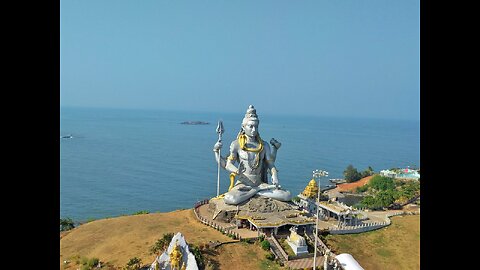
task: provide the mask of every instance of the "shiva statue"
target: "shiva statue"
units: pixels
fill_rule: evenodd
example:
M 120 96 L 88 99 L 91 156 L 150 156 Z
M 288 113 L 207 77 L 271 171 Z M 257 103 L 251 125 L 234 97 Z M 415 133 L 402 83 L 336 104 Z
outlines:
M 230 172 L 230 184 L 229 191 L 222 195 L 225 203 L 232 205 L 237 205 L 247 200 L 257 194 L 263 196 L 282 201 L 290 201 L 292 197 L 290 192 L 281 188 L 278 179 L 278 173 L 275 164 L 276 154 L 281 145 L 278 141 L 273 138 L 269 141 L 273 148 L 270 148 L 269 144 L 262 140 L 258 131 L 259 119 L 256 113 L 254 106 L 250 105 L 243 119 L 240 132 L 237 134 L 237 139 L 232 142 L 230 146 L 230 154 L 226 159 L 220 155 L 220 151 L 222 144 L 221 139 L 216 143 L 213 149 L 217 163 L 223 168 Z M 268 174 L 271 174 L 271 184 L 268 184 Z M 238 166 L 234 165 L 238 162 Z

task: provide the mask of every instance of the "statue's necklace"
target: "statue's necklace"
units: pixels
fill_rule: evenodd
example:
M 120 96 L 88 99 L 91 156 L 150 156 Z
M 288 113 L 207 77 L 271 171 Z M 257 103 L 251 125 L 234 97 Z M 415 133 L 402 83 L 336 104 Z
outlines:
M 247 141 L 246 135 L 242 134 L 243 135 L 239 135 L 238 140 L 239 144 L 241 149 L 245 151 L 259 153 L 257 152 L 261 152 L 263 149 L 263 143 L 258 134 L 256 138 L 259 143 L 259 146 L 256 148 L 247 148 L 246 145 L 246 139 Z
M 252 152 L 256 155 L 255 156 L 254 160 L 252 160 L 248 159 L 248 163 L 251 168 L 253 169 L 257 169 L 259 165 L 259 159 L 260 153 L 263 149 L 263 143 L 258 133 L 256 137 L 259 144 L 260 145 L 256 148 L 247 148 L 246 145 L 246 139 L 247 139 L 245 134 L 242 134 L 238 136 L 238 141 L 241 149 L 248 152 Z

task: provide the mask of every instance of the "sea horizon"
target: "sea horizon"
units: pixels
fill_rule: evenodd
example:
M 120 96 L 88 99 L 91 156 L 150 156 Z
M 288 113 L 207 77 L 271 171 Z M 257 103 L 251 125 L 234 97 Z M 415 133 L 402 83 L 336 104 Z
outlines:
M 245 112 L 247 107 L 246 106 L 244 111 L 227 111 L 205 110 L 198 110 L 176 109 L 169 109 L 146 107 L 117 107 L 95 106 L 66 105 L 60 105 L 60 111 L 67 109 L 74 109 L 87 110 L 91 109 L 108 110 L 114 110 L 156 112 L 174 112 L 183 113 L 206 114 L 218 114 L 241 115 L 243 116 Z M 393 121 L 420 122 L 420 118 L 402 118 L 374 116 L 345 115 L 325 114 L 318 115 L 305 113 L 306 114 L 298 113 L 293 113 L 293 114 L 278 112 L 273 113 L 271 112 L 263 112 L 261 115 L 282 117 L 283 116 L 289 117 L 290 116 L 300 117 L 315 118 L 349 119 L 368 120 L 386 120 Z M 252 103 L 252 105 L 256 105 Z
M 216 196 L 217 168 L 212 149 L 219 136 L 215 132 L 218 120 L 222 120 L 224 125 L 222 156 L 228 155 L 229 145 L 240 129 L 240 124 L 245 112 L 194 112 L 151 109 L 60 106 L 60 136 L 73 135 L 70 139 L 60 139 L 60 217 L 83 221 L 87 220 L 132 214 L 139 211 L 158 212 L 170 212 L 178 209 L 191 208 L 196 201 Z M 312 170 L 323 169 L 330 172 L 329 178 L 321 178 L 322 187 L 328 184 L 330 178 L 343 178 L 342 172 L 350 163 L 361 172 L 371 165 L 376 172 L 383 169 L 411 166 L 420 167 L 420 129 L 419 120 L 321 116 L 307 115 L 289 115 L 262 113 L 261 107 L 256 109 L 260 119 L 259 133 L 265 141 L 275 138 L 282 143 L 276 162 L 279 173 L 280 184 L 294 195 L 300 193 L 312 177 Z M 229 187 L 228 174 L 222 169 L 220 186 L 222 194 Z M 206 121 L 210 125 L 181 125 L 182 121 Z

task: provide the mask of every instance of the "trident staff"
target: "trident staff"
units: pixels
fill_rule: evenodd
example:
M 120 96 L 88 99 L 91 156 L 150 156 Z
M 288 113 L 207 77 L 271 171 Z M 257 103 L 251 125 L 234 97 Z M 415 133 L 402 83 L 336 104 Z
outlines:
M 218 143 L 221 143 L 222 135 L 224 132 L 223 124 L 221 120 L 218 123 L 216 130 L 216 132 L 218 135 Z M 217 197 L 219 196 L 219 192 L 220 174 L 220 169 L 221 157 L 219 156 L 218 166 L 217 179 Z

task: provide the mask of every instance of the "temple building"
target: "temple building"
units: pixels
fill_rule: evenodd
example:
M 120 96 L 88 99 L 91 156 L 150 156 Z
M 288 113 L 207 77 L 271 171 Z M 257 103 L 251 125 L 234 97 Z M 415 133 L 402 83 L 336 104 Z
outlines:
M 305 188 L 303 192 L 298 195 L 299 200 L 295 202 L 299 207 L 307 212 L 312 215 L 316 217 L 317 213 L 317 207 L 319 207 L 319 219 L 323 220 L 327 220 L 331 218 L 337 220 L 339 226 L 345 225 L 346 226 L 356 225 L 358 222 L 355 214 L 361 213 L 355 210 L 351 207 L 339 202 L 323 201 L 318 202 L 316 201 L 318 194 L 318 186 L 315 180 L 313 178 Z

